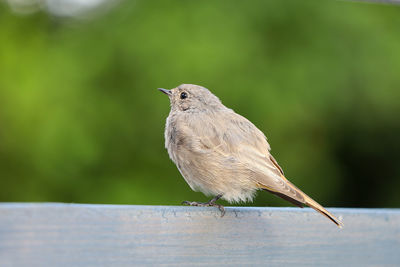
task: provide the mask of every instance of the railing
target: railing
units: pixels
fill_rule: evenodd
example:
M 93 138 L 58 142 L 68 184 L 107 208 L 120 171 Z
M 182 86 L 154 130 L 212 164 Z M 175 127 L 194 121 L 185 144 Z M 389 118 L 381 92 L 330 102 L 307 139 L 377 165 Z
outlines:
M 227 207 L 225 216 L 221 218 L 218 209 L 180 206 L 152 206 L 96 205 L 44 203 L 42 204 L 21 204 L 5 203 L 0 205 L 0 266 L 98 266 L 171 265 L 175 266 L 202 265 L 222 266 L 220 265 L 308 266 L 400 266 L 400 209 L 355 209 L 329 208 L 331 212 L 342 219 L 345 225 L 342 230 L 323 216 L 308 208 L 271 208 Z

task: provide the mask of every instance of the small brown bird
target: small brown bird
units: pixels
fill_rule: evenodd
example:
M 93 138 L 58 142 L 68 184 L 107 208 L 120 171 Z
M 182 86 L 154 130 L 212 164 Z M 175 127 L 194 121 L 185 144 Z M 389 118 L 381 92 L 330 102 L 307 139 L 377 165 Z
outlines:
M 307 205 L 326 216 L 341 228 L 343 224 L 329 212 L 286 179 L 281 167 L 270 153 L 270 146 L 265 136 L 253 123 L 222 104 L 220 100 L 207 89 L 197 85 L 183 84 L 171 90 L 159 88 L 160 91 L 168 95 L 171 103 L 171 110 L 166 121 L 165 136 L 165 146 L 168 151 L 169 155 L 192 190 L 201 192 L 215 197 L 206 203 L 184 201 L 183 204 L 194 206 L 217 206 L 221 211 L 223 216 L 225 212 L 224 207 L 215 202 L 221 198 L 231 202 L 252 201 L 257 190 L 261 189 L 272 193 L 300 207 Z

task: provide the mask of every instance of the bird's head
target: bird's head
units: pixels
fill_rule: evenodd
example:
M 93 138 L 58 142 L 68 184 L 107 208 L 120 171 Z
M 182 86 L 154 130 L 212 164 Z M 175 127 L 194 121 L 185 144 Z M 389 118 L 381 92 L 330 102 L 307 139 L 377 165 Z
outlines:
M 171 110 L 179 112 L 193 112 L 212 111 L 220 109 L 224 107 L 219 99 L 214 95 L 206 88 L 201 86 L 190 84 L 183 84 L 179 86 L 170 90 L 162 88 L 157 89 L 169 96 L 171 104 Z

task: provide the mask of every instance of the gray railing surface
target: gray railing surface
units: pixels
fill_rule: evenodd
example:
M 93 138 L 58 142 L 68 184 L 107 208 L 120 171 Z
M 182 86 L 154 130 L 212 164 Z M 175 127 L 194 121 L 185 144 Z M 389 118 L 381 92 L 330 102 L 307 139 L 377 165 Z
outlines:
M 225 216 L 221 218 L 220 213 L 216 208 L 208 208 L 177 206 L 147 206 L 60 204 L 53 203 L 33 204 L 0 203 L 0 266 L 109 266 L 160 265 L 185 266 L 194 265 L 233 266 L 256 265 L 267 266 L 400 266 L 400 209 L 357 209 L 329 208 L 331 212 L 343 220 L 345 227 L 340 229 L 323 216 L 308 208 L 271 208 L 227 207 Z

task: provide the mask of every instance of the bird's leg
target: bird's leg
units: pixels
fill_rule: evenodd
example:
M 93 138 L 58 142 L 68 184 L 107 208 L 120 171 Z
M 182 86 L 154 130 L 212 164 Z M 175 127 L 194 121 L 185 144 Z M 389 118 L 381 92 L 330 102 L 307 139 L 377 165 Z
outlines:
M 212 206 L 217 207 L 221 212 L 221 216 L 222 218 L 225 214 L 225 210 L 223 206 L 219 204 L 216 203 L 214 203 L 224 195 L 220 194 L 216 196 L 208 202 L 204 203 L 202 202 L 198 202 L 184 201 L 181 203 L 186 205 L 193 206 L 210 207 Z

